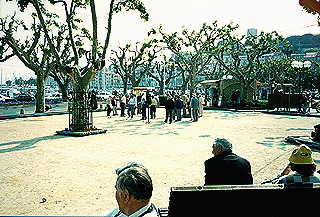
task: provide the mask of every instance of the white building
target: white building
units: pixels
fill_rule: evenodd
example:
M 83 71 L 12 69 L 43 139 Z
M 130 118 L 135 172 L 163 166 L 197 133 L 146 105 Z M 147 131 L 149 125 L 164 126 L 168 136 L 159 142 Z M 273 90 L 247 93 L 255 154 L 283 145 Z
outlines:
M 258 33 L 257 29 L 253 28 L 251 28 L 247 30 L 247 36 L 257 36 L 257 31 Z
M 95 77 L 91 82 L 90 85 L 90 89 L 94 89 L 98 91 L 104 91 L 108 89 L 122 87 L 122 82 L 120 76 L 109 69 L 102 69 L 102 70 L 98 72 L 98 73 Z

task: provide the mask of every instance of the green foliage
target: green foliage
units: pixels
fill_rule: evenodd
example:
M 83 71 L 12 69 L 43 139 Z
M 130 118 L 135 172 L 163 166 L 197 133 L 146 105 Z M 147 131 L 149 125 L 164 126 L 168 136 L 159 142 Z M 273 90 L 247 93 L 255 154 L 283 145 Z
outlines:
M 263 55 L 273 53 L 280 52 L 288 46 L 286 42 L 278 33 L 273 31 L 274 32 L 268 33 L 262 32 L 258 35 L 254 36 L 245 36 L 245 35 L 238 37 L 229 33 L 222 35 L 223 43 L 220 44 L 220 48 L 217 49 L 218 53 L 215 54 L 215 56 L 218 60 L 229 73 L 238 79 L 244 84 L 248 84 L 257 78 L 259 72 L 262 64 L 260 59 Z M 227 55 L 231 57 L 227 62 L 223 59 L 223 55 Z
M 27 7 L 30 2 L 30 0 L 17 0 L 18 4 L 19 7 L 21 11 L 24 11 Z
M 135 46 L 132 46 L 132 44 L 127 44 L 123 47 L 119 46 L 117 50 L 112 50 L 112 55 L 110 59 L 112 63 L 112 67 L 116 70 L 116 73 L 122 78 L 124 85 L 129 79 L 133 86 L 138 86 L 141 80 L 148 72 L 161 49 L 158 45 L 158 40 L 154 39 L 149 40 L 149 41 L 142 43 L 137 42 Z
M 82 37 L 88 38 L 91 42 L 93 39 L 89 31 L 90 30 L 88 30 L 85 28 L 81 28 L 81 31 Z
M 0 38 L 0 59 L 1 61 L 4 57 L 6 50 L 7 50 L 5 40 L 2 38 Z
M 158 31 L 162 37 L 161 42 L 165 43 L 165 45 L 175 56 L 175 61 L 179 68 L 182 72 L 182 79 L 183 81 L 182 88 L 186 88 L 188 83 L 190 83 L 190 93 L 192 94 L 200 80 L 194 79 L 198 76 L 205 73 L 209 70 L 208 67 L 212 63 L 214 55 L 223 51 L 219 50 L 218 45 L 222 35 L 233 31 L 238 27 L 231 24 L 219 27 L 216 21 L 211 24 L 203 23 L 202 27 L 198 30 L 188 30 L 187 28 L 183 27 L 180 33 L 176 32 L 169 34 L 164 32 L 161 25 Z M 153 28 L 149 33 L 152 34 L 155 32 Z
M 23 12 L 27 7 L 30 2 L 30 0 L 15 0 L 17 1 L 17 5 L 19 6 L 19 9 Z M 7 2 L 11 1 L 9 2 L 14 1 L 16 1 L 14 0 L 6 0 Z
M 271 83 L 277 83 L 281 84 L 286 83 L 294 83 L 290 80 L 292 79 L 291 74 L 294 73 L 294 76 L 297 76 L 295 71 L 291 69 L 291 64 L 292 60 L 291 58 L 289 59 L 285 57 L 282 58 L 280 57 L 276 59 L 272 59 L 262 63 L 260 69 L 261 73 L 257 79 L 261 82 L 266 83 L 270 82 Z
M 149 13 L 147 12 L 145 7 L 143 3 L 144 2 L 142 2 L 138 0 L 120 0 L 122 1 L 118 1 L 114 7 L 113 10 L 117 13 L 123 10 L 129 11 L 130 10 L 136 10 L 140 12 L 140 16 L 143 20 L 148 21 L 149 17 Z
M 252 99 L 248 100 L 242 100 L 240 104 L 240 107 L 245 108 L 250 108 L 263 109 L 267 108 L 267 101 L 251 100 Z

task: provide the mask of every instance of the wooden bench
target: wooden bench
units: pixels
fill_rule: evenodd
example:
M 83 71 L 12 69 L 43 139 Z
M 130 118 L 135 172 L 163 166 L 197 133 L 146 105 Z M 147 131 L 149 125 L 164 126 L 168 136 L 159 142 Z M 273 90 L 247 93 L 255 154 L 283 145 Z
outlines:
M 201 186 L 179 187 L 172 187 L 170 197 L 168 210 L 161 208 L 161 216 L 178 217 L 186 217 L 227 216 L 278 216 L 285 217 L 302 216 L 298 214 L 305 216 L 320 216 L 320 184 L 294 186 L 290 185 L 256 185 L 234 186 Z

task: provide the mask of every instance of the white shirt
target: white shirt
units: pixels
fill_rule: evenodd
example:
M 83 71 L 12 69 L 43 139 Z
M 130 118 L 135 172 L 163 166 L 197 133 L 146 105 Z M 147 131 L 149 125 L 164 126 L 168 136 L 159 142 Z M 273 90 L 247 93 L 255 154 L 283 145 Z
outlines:
M 122 102 L 126 104 L 127 100 L 127 97 L 124 95 L 121 99 Z
M 203 96 L 199 97 L 199 106 L 203 106 L 205 102 L 203 97 L 201 97 Z
M 153 204 L 149 204 L 141 208 L 135 212 L 128 216 L 123 213 L 119 210 L 119 207 L 117 207 L 112 211 L 105 216 L 108 217 L 141 217 L 139 216 L 148 217 L 158 217 L 157 212 L 157 211 L 154 205 L 152 206 L 154 207 L 151 212 L 148 212 L 148 210 L 152 205 Z

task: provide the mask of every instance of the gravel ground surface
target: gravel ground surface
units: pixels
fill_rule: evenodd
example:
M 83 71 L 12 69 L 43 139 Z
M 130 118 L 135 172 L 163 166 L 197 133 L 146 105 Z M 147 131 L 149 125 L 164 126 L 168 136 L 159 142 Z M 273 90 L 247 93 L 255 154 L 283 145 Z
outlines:
M 168 207 L 170 187 L 178 186 L 203 185 L 204 181 L 204 161 L 212 156 L 211 151 L 212 142 L 216 137 L 227 138 L 234 143 L 234 152 L 250 161 L 255 184 L 258 184 L 266 178 L 273 178 L 284 168 L 292 151 L 297 146 L 285 142 L 284 138 L 290 135 L 309 136 L 314 124 L 318 124 L 320 119 L 312 117 L 273 115 L 254 112 L 207 111 L 197 123 L 185 118 L 181 121 L 170 124 L 164 124 L 164 109 L 160 108 L 157 112 L 157 118 L 148 124 L 137 116 L 132 121 L 117 116 L 110 118 L 106 118 L 106 112 L 100 112 L 94 113 L 94 125 L 99 128 L 109 129 L 107 133 L 79 138 L 55 135 L 55 130 L 62 130 L 68 127 L 68 115 L 60 115 L 0 120 L 1 127 L 0 136 L 0 215 L 94 215 L 105 214 L 116 206 L 114 185 L 116 180 L 115 168 L 119 167 L 123 162 L 134 161 L 144 164 L 148 168 L 154 184 L 154 190 L 152 201 L 158 207 Z M 320 164 L 320 151 L 314 150 L 313 156 L 317 164 Z M 44 203 L 41 198 L 47 198 Z

